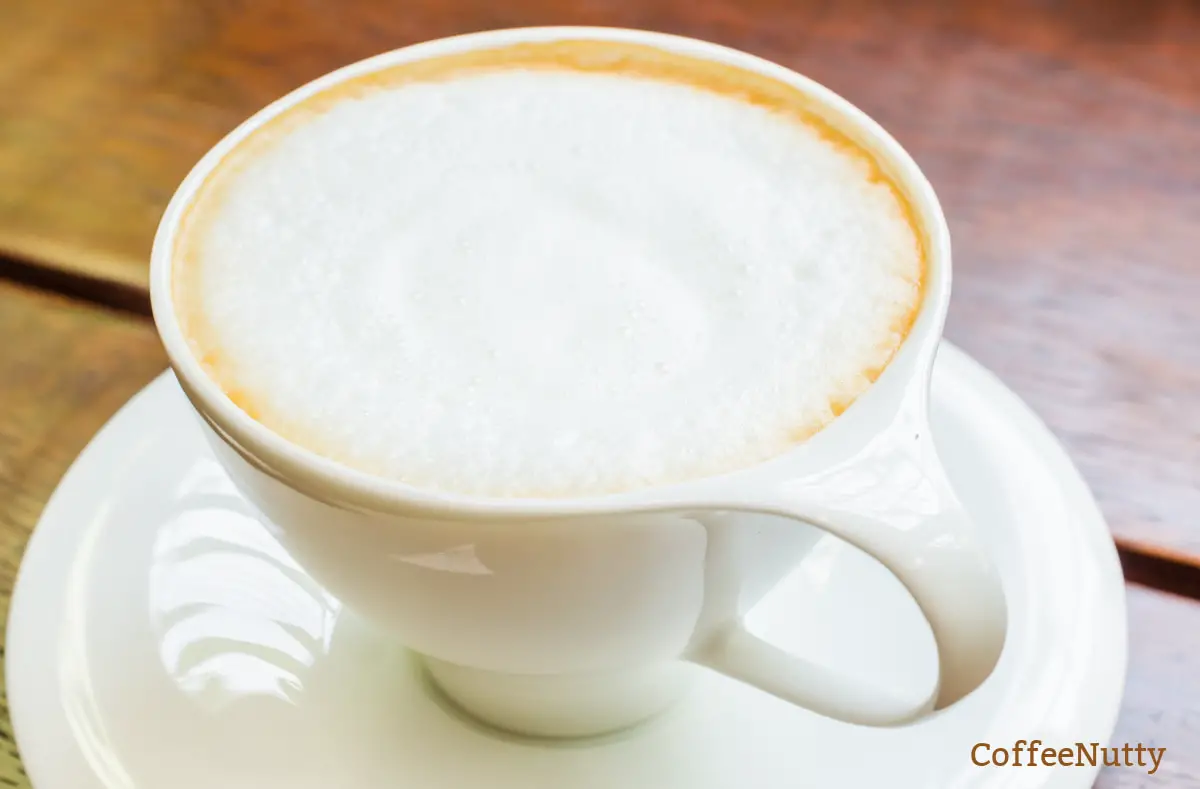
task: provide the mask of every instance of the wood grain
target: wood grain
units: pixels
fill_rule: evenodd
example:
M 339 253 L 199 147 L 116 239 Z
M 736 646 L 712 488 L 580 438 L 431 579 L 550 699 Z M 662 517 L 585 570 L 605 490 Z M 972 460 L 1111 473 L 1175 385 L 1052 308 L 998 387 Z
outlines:
M 0 629 L 7 626 L 8 605 L 19 562 L 29 534 L 61 475 L 95 432 L 133 394 L 166 367 L 165 356 L 151 326 L 145 321 L 0 282 L 0 337 L 7 338 L 0 346 L 0 618 Z M 14 746 L 6 701 L 0 709 L 0 784 L 28 786 Z M 0 675 L 0 699 L 4 681 Z
M 0 345 L 0 605 L 6 625 L 9 598 L 23 546 L 55 484 L 88 439 L 119 406 L 165 366 L 164 356 L 150 325 L 137 316 L 111 312 L 0 281 L 0 336 L 19 339 Z M 1161 772 L 1150 777 L 1131 770 L 1108 770 L 1098 784 L 1106 789 L 1200 789 L 1200 673 L 1194 669 L 1200 650 L 1200 603 L 1131 586 L 1129 592 L 1131 654 L 1125 704 L 1114 741 L 1168 747 L 1168 758 Z M 13 744 L 6 706 L 0 708 L 0 785 L 28 786 Z
M 1160 769 L 1152 776 L 1136 768 L 1106 768 L 1095 786 L 1102 789 L 1200 789 L 1200 671 L 1196 670 L 1200 647 L 1200 603 L 1187 599 L 1129 584 L 1127 591 L 1130 651 L 1124 702 L 1116 730 L 1110 743 L 1167 748 Z
M 509 0 L 417 0 L 400 7 L 377 0 L 263 0 L 254 4 L 229 0 L 7 0 L 0 9 L 0 253 L 141 288 L 145 284 L 147 254 L 157 219 L 176 184 L 202 152 L 253 110 L 319 74 L 361 57 L 424 39 L 488 28 L 554 23 L 633 26 L 688 34 L 745 49 L 789 65 L 843 93 L 890 129 L 924 166 L 946 205 L 956 244 L 956 296 L 947 332 L 1024 395 L 1067 444 L 1097 493 L 1119 539 L 1200 565 L 1200 324 L 1195 307 L 1200 291 L 1200 6 L 1188 0 L 1021 0 L 997 5 L 966 0 L 852 0 L 835 4 L 821 0 Z

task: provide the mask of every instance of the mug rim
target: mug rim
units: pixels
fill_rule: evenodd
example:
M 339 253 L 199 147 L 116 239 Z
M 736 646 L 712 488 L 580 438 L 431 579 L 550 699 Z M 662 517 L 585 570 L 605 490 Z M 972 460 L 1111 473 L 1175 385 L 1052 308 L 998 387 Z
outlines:
M 886 399 L 900 401 L 915 377 L 921 390 L 918 405 L 924 415 L 933 360 L 947 311 L 951 284 L 951 252 L 947 221 L 931 184 L 908 152 L 871 117 L 831 89 L 784 66 L 740 50 L 689 37 L 638 29 L 585 26 L 552 26 L 497 29 L 435 39 L 384 52 L 333 70 L 287 93 L 251 115 L 206 152 L 183 179 L 161 217 L 152 246 L 150 266 L 150 294 L 153 317 L 172 369 L 193 407 L 221 439 L 255 468 L 309 497 L 343 508 L 389 512 L 418 512 L 432 516 L 470 515 L 497 518 L 551 518 L 676 507 L 712 498 L 706 494 L 719 479 L 742 479 L 793 455 L 836 425 L 855 418 L 856 408 L 871 392 L 893 390 Z M 290 441 L 240 409 L 198 363 L 181 329 L 172 294 L 175 240 L 182 218 L 200 187 L 230 152 L 261 126 L 298 103 L 344 81 L 394 65 L 457 52 L 560 39 L 639 44 L 747 70 L 797 88 L 809 98 L 821 116 L 870 151 L 905 196 L 926 246 L 920 307 L 907 334 L 880 375 L 848 408 L 810 436 L 774 458 L 720 474 L 602 494 L 554 497 L 489 497 L 433 490 L 359 470 Z

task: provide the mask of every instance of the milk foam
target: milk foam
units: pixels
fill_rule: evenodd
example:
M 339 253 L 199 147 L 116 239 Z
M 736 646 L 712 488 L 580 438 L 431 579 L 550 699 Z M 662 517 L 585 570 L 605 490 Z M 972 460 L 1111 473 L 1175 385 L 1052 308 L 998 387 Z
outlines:
M 793 116 L 685 84 L 604 73 L 506 69 L 363 91 L 289 126 L 226 177 L 219 195 L 197 207 L 177 297 L 194 350 L 225 390 L 257 419 L 293 441 L 344 464 L 426 488 L 471 495 L 552 497 L 607 493 L 725 472 L 772 458 L 821 427 L 868 385 L 902 340 L 920 298 L 922 251 L 902 202 L 866 157 Z

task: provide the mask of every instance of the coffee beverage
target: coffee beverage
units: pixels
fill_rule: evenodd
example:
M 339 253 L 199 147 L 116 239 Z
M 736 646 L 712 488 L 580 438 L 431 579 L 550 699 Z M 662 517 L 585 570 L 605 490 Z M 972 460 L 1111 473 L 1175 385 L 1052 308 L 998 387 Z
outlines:
M 870 385 L 902 343 L 920 306 L 926 264 L 922 234 L 903 195 L 869 152 L 830 122 L 801 90 L 765 76 L 639 44 L 559 40 L 480 50 L 400 64 L 323 89 L 273 117 L 232 149 L 200 188 L 180 227 L 174 249 L 173 300 L 194 356 L 243 411 L 292 442 L 344 465 L 423 488 L 487 497 L 571 497 L 617 492 L 728 472 L 780 455 L 828 423 Z
M 817 714 L 856 725 L 903 725 L 964 699 L 994 670 L 1008 631 L 1003 584 L 938 461 L 928 421 L 930 377 L 950 294 L 949 231 L 932 187 L 906 152 L 874 122 L 834 93 L 779 66 L 706 42 L 642 31 L 593 28 L 531 28 L 457 36 L 388 52 L 317 79 L 256 114 L 208 153 L 182 182 L 163 215 L 151 254 L 150 299 L 165 351 L 217 461 L 300 568 L 374 629 L 419 654 L 433 682 L 457 707 L 491 725 L 535 736 L 587 736 L 626 728 L 668 707 L 686 687 L 689 661 Z M 800 521 L 856 546 L 894 574 L 924 615 L 937 648 L 938 682 L 921 694 L 883 697 L 762 639 L 744 619 L 805 557 L 816 537 Z

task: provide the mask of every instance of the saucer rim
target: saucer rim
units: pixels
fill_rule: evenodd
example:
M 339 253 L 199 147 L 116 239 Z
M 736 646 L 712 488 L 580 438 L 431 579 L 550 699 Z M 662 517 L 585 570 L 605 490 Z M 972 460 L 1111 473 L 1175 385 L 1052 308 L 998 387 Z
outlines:
M 125 432 L 144 402 L 162 396 L 162 390 L 178 385 L 169 368 L 132 396 L 92 437 L 57 484 L 29 538 L 12 588 L 5 644 L 5 675 L 13 737 L 30 782 L 39 789 L 67 789 L 47 780 L 56 771 L 39 756 L 28 760 L 24 744 L 36 739 L 39 718 L 45 718 L 44 683 L 35 676 L 25 677 L 29 660 L 12 660 L 14 654 L 27 654 L 26 643 L 35 643 L 40 624 L 50 620 L 35 613 L 52 607 L 64 587 L 45 583 L 48 576 L 68 578 L 78 546 L 73 540 L 80 530 L 79 508 L 96 495 L 75 498 L 75 487 L 101 456 L 113 452 L 109 445 L 116 433 Z M 1006 422 L 1017 418 L 1023 442 L 1033 447 L 1052 472 L 1052 482 L 1078 517 L 1076 542 L 1090 553 L 1100 578 L 1118 588 L 1120 605 L 1107 607 L 1099 618 L 1109 618 L 1108 626 L 1099 629 L 1097 648 L 1105 650 L 1115 681 L 1096 686 L 1112 690 L 1094 695 L 1107 697 L 1107 704 L 1093 698 L 1091 706 L 1104 708 L 1099 727 L 1107 740 L 1115 729 L 1122 704 L 1128 665 L 1128 639 L 1125 597 L 1125 582 L 1113 537 L 1089 487 L 1059 441 L 1030 407 L 994 374 L 962 350 L 943 339 L 934 367 L 943 377 L 956 379 L 954 385 L 981 392 L 989 410 L 999 411 Z M 1047 771 L 1044 780 L 1026 785 L 1043 789 L 1082 789 L 1093 784 L 1100 768 Z M 78 740 L 73 738 L 69 748 L 78 753 Z M 58 700 L 58 694 L 51 690 L 51 700 Z

